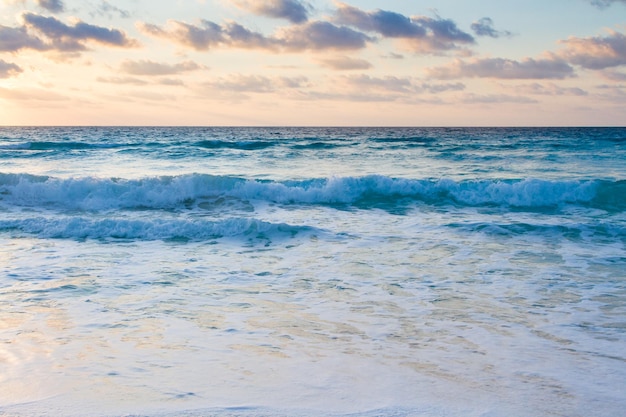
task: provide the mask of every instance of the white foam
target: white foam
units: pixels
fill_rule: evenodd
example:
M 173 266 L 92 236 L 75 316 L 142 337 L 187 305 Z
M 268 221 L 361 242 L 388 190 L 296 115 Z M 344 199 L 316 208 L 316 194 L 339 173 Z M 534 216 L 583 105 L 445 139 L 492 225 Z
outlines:
M 282 203 L 330 204 L 337 203 L 349 204 L 410 199 L 431 204 L 500 205 L 530 208 L 588 203 L 594 199 L 602 183 L 595 181 L 550 181 L 534 179 L 515 181 L 470 181 L 397 179 L 377 175 L 361 177 L 339 177 L 283 182 L 248 180 L 236 177 L 195 174 L 167 177 L 152 177 L 135 180 L 120 179 L 78 178 L 63 179 L 22 174 L 3 174 L 0 178 L 0 188 L 3 203 L 28 206 L 58 206 L 72 209 L 93 210 L 103 210 L 115 208 L 176 208 L 202 198 L 225 196 Z

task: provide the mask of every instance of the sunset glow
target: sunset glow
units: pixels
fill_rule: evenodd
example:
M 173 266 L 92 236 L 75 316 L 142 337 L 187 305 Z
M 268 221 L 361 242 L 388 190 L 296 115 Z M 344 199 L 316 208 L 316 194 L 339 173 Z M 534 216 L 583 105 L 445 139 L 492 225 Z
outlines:
M 490 0 L 471 4 L 456 0 L 425 2 L 355 0 L 347 2 L 320 0 L 180 0 L 175 2 L 43 0 L 1 0 L 0 11 L 0 125 L 412 125 L 416 126 L 485 125 L 623 125 L 626 105 L 626 2 L 622 0 L 570 0 L 507 2 Z

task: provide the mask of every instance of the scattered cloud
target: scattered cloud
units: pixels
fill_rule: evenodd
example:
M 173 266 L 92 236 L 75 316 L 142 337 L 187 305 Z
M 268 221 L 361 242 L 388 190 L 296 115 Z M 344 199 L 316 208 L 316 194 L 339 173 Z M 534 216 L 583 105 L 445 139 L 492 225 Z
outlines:
M 411 77 L 397 77 L 393 76 L 377 77 L 372 77 L 365 74 L 355 75 L 342 77 L 344 84 L 356 91 L 369 93 L 373 92 L 401 93 L 405 96 L 424 93 L 437 94 L 449 91 L 460 91 L 465 89 L 464 83 L 443 83 L 437 84 L 422 82 L 417 82 Z
M 432 18 L 425 16 L 408 17 L 398 13 L 379 9 L 372 11 L 365 11 L 344 3 L 337 3 L 337 9 L 335 13 L 334 21 L 344 25 L 350 26 L 366 32 L 374 32 L 386 38 L 396 38 L 405 40 L 415 52 L 426 53 L 433 53 L 457 49 L 464 45 L 474 44 L 475 40 L 471 35 L 459 29 L 454 21 L 440 17 Z
M 43 16 L 28 12 L 26 12 L 21 15 L 25 27 L 42 35 L 48 40 L 44 47 L 39 46 L 36 40 L 42 41 L 29 35 L 31 43 L 34 41 L 35 49 L 51 49 L 62 52 L 72 52 L 83 51 L 88 48 L 83 43 L 92 41 L 98 43 L 110 46 L 125 47 L 125 48 L 138 46 L 137 41 L 129 38 L 122 31 L 89 24 L 81 21 L 76 22 L 73 26 L 67 25 L 55 18 Z M 23 27 L 17 30 L 27 34 Z
M 206 20 L 201 20 L 199 25 L 195 25 L 175 20 L 169 20 L 164 28 L 157 25 L 142 23 L 138 23 L 138 29 L 149 35 L 162 38 L 200 51 L 207 50 L 221 46 L 227 46 L 237 44 L 242 44 L 249 40 L 248 48 L 258 47 L 262 47 L 270 48 L 269 42 L 262 34 L 252 32 L 238 24 L 232 23 L 222 26 L 216 23 Z
M 503 94 L 488 94 L 484 95 L 471 93 L 467 93 L 462 101 L 467 104 L 494 104 L 505 103 L 528 104 L 532 104 L 537 103 L 537 100 L 522 96 L 515 96 Z
M 126 19 L 131 17 L 131 13 L 128 11 L 119 8 L 111 4 L 107 1 L 103 0 L 97 7 L 95 12 L 90 13 L 91 17 L 98 16 L 103 16 L 112 19 L 116 16 L 120 18 Z
M 484 17 L 471 24 L 471 28 L 477 36 L 485 36 L 494 38 L 498 38 L 504 36 L 511 37 L 512 33 L 508 31 L 500 31 L 495 29 L 493 25 L 493 20 L 488 17 Z
M 0 79 L 5 78 L 7 78 L 15 76 L 23 71 L 18 65 L 4 61 L 4 60 L 0 59 Z
M 236 47 L 244 49 L 261 49 L 276 50 L 278 42 L 273 39 L 265 37 L 262 33 L 254 32 L 235 22 L 229 22 L 224 25 L 223 32 L 225 36 L 224 40 L 222 43 L 232 47 Z
M 118 84 L 145 85 L 149 83 L 138 78 L 132 77 L 99 77 L 95 80 L 102 83 Z
M 184 84 L 183 80 L 178 79 L 166 78 L 162 78 L 157 82 L 161 85 L 170 86 L 183 86 Z
M 458 59 L 445 66 L 431 68 L 427 69 L 427 73 L 430 78 L 439 79 L 478 78 L 513 79 L 563 79 L 574 75 L 574 69 L 565 61 L 556 57 L 550 56 L 551 57 L 539 59 L 527 58 L 520 61 L 501 58 L 489 58 L 475 59 L 469 62 Z
M 268 37 L 260 33 L 253 32 L 235 22 L 228 22 L 222 25 L 206 20 L 202 20 L 199 25 L 195 25 L 170 19 L 165 27 L 144 23 L 139 23 L 137 28 L 146 34 L 166 39 L 196 50 L 207 50 L 220 47 L 234 47 L 246 49 L 262 49 L 274 51 L 282 50 L 293 51 L 316 50 L 352 50 L 364 48 L 371 39 L 364 34 L 345 27 L 322 21 L 310 21 L 303 24 L 284 28 L 275 35 Z
M 307 77 L 270 77 L 254 75 L 233 74 L 229 76 L 216 78 L 215 80 L 204 83 L 203 85 L 211 90 L 224 91 L 234 93 L 270 93 L 284 88 L 295 89 L 305 87 L 308 83 Z
M 553 83 L 546 84 L 534 83 L 529 84 L 525 84 L 512 87 L 516 92 L 520 94 L 538 95 L 561 96 L 565 95 L 582 96 L 588 95 L 588 92 L 580 88 L 574 87 L 561 87 Z
M 439 105 L 445 103 L 440 97 L 421 94 L 429 91 L 425 90 L 418 84 L 413 84 L 413 79 L 405 77 L 381 77 L 353 76 L 351 77 L 340 77 L 332 81 L 333 86 L 332 90 L 298 90 L 290 97 L 296 100 L 316 100 L 350 102 L 378 102 L 382 103 L 397 102 L 412 104 L 419 103 L 433 105 Z
M 372 68 L 372 64 L 366 60 L 360 59 L 351 58 L 346 56 L 337 56 L 339 57 L 325 58 L 319 59 L 318 62 L 323 66 L 335 70 L 364 70 Z
M 77 57 L 92 49 L 113 47 L 134 48 L 143 35 L 153 37 L 157 45 L 176 45 L 176 52 L 167 47 L 160 58 L 128 55 L 126 50 L 117 55 L 94 53 L 94 60 L 83 60 L 83 75 L 95 82 L 93 92 L 107 90 L 156 105 L 157 101 L 179 99 L 194 94 L 198 100 L 252 100 L 271 102 L 279 106 L 294 100 L 332 100 L 344 103 L 356 102 L 456 104 L 465 103 L 496 109 L 498 103 L 519 103 L 520 107 L 553 97 L 594 107 L 602 98 L 624 104 L 626 96 L 626 32 L 609 12 L 596 10 L 611 7 L 614 12 L 625 10 L 626 0 L 579 0 L 582 8 L 609 19 L 605 24 L 614 28 L 596 36 L 585 35 L 589 27 L 580 29 L 542 54 L 525 58 L 513 49 L 503 56 L 488 48 L 494 43 L 487 40 L 514 36 L 486 9 L 459 27 L 456 15 L 441 17 L 434 8 L 425 16 L 415 12 L 384 10 L 370 2 L 291 0 L 179 0 L 171 20 L 136 22 L 137 38 L 114 23 L 137 15 L 137 1 L 89 0 L 81 5 L 63 0 L 0 0 L 7 13 L 0 25 L 0 60 L 0 80 L 21 88 L 0 88 L 0 99 L 22 101 L 23 106 L 63 106 L 62 100 L 74 100 L 70 94 L 73 73 L 61 74 L 61 68 L 36 74 L 38 66 L 57 64 L 51 60 Z M 268 62 L 258 61 L 259 54 L 237 54 L 238 63 L 257 59 L 245 74 L 228 74 L 226 68 L 235 61 L 224 62 L 225 67 L 205 72 L 212 56 L 194 52 L 229 50 L 228 57 L 236 56 L 231 50 L 251 50 L 275 54 Z M 243 16 L 246 20 L 220 20 L 220 15 Z M 441 55 L 429 63 L 418 54 Z M 16 24 L 8 23 L 12 13 L 21 11 Z M 218 10 L 225 2 L 231 6 L 226 10 Z M 189 13 L 205 10 L 205 16 Z M 43 62 L 34 55 L 44 55 L 47 59 Z M 203 75 L 202 79 L 193 81 L 195 75 Z M 219 59 L 210 65 L 221 66 Z
M 602 72 L 602 75 L 609 80 L 613 81 L 617 81 L 621 82 L 622 81 L 626 81 L 626 73 L 615 71 L 607 70 Z
M 606 8 L 612 5 L 613 4 L 617 4 L 621 3 L 622 4 L 626 4 L 626 0 L 591 0 L 590 3 L 595 6 L 599 8 Z
M 303 50 L 355 50 L 364 48 L 367 41 L 374 40 L 364 34 L 344 26 L 337 26 L 329 22 L 322 21 L 307 22 L 306 24 L 288 28 L 280 32 L 278 42 L 285 48 L 292 51 Z
M 421 84 L 418 88 L 422 91 L 428 92 L 432 94 L 436 94 L 448 91 L 460 91 L 465 90 L 466 86 L 460 82 L 453 83 L 435 84 L 425 83 Z
M 57 13 L 62 12 L 66 9 L 62 0 L 36 0 L 37 5 L 49 11 L 50 12 Z
M 178 74 L 183 72 L 194 71 L 203 68 L 202 66 L 192 61 L 187 61 L 176 64 L 170 64 L 160 63 L 148 60 L 143 60 L 135 61 L 127 60 L 121 64 L 120 68 L 122 72 L 133 75 L 160 76 Z
M 375 92 L 370 91 L 366 92 L 356 90 L 348 91 L 339 91 L 335 89 L 331 91 L 318 90 L 302 91 L 298 91 L 297 94 L 292 95 L 293 100 L 308 101 L 316 101 L 320 100 L 325 101 L 356 102 L 392 102 L 398 100 L 400 96 L 399 94 L 394 94 Z
M 367 12 L 353 6 L 343 3 L 338 3 L 335 20 L 343 24 L 355 27 L 361 30 L 378 33 L 385 37 L 396 38 L 407 38 L 422 37 L 426 36 L 426 29 L 420 25 L 413 22 L 410 18 L 398 13 L 378 9 L 378 10 Z
M 599 70 L 617 66 L 626 65 L 626 36 L 619 32 L 610 30 L 608 36 L 602 37 L 595 37 L 581 38 L 571 37 L 560 42 L 567 48 L 560 54 L 570 62 L 587 69 Z
M 413 91 L 413 85 L 411 79 L 407 77 L 397 77 L 393 76 L 379 77 L 373 77 L 363 74 L 362 75 L 348 76 L 344 77 L 344 79 L 348 85 L 355 88 L 360 91 L 382 90 L 385 91 L 401 92 L 406 93 Z
M 0 25 L 0 52 L 16 52 L 23 49 L 30 49 L 42 51 L 50 49 L 50 46 L 46 45 L 41 39 L 28 33 L 27 29 L 24 27 L 20 27 L 16 28 Z
M 391 52 L 387 55 L 383 56 L 384 58 L 397 59 L 403 59 L 405 58 L 404 55 L 393 52 Z
M 276 18 L 283 18 L 288 20 L 293 23 L 302 23 L 308 20 L 311 6 L 297 0 L 233 0 L 234 4 L 241 8 L 249 11 L 255 14 L 265 16 Z
M 140 78 L 132 77 L 99 77 L 95 80 L 101 83 L 125 85 L 144 86 L 150 84 L 154 84 Z M 160 85 L 171 86 L 183 86 L 184 84 L 182 80 L 169 78 L 161 78 L 156 81 L 156 84 Z
M 603 100 L 614 103 L 620 105 L 620 116 L 622 112 L 623 106 L 626 102 L 626 85 L 621 85 L 599 85 L 595 87 L 598 91 L 597 97 Z M 618 123 L 622 126 L 621 119 Z
M 457 43 L 466 44 L 473 44 L 475 41 L 471 35 L 459 29 L 453 21 L 449 19 L 442 19 L 438 17 L 436 19 L 423 16 L 415 17 L 411 19 L 428 29 L 428 36 L 427 43 L 438 50 L 458 49 Z

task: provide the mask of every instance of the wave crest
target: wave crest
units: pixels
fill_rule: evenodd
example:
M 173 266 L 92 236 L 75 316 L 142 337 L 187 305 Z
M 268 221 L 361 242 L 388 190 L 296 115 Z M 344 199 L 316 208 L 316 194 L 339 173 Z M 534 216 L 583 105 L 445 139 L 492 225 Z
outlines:
M 579 205 L 613 211 L 626 210 L 626 181 L 587 180 L 571 181 L 553 181 L 537 179 L 515 180 L 485 180 L 465 181 L 392 178 L 378 175 L 359 177 L 341 177 L 295 181 L 250 180 L 238 177 L 195 174 L 129 179 L 72 178 L 66 179 L 25 174 L 0 174 L 0 204 L 19 206 L 61 208 L 79 210 L 142 209 L 182 209 L 196 206 L 209 200 L 224 197 L 246 200 L 257 200 L 283 204 L 352 205 L 365 208 L 374 206 L 413 203 L 436 205 L 482 206 L 489 205 L 528 209 Z
M 40 238 L 75 239 L 89 239 L 104 240 L 108 239 L 141 240 L 203 241 L 221 238 L 242 238 L 268 240 L 280 237 L 292 237 L 299 233 L 311 231 L 314 229 L 306 226 L 294 226 L 283 223 L 272 223 L 250 218 L 231 218 L 218 221 L 165 219 L 145 220 L 116 219 L 112 218 L 99 220 L 80 217 L 52 218 L 37 217 L 28 219 L 0 220 L 0 231 L 11 231 L 36 236 Z

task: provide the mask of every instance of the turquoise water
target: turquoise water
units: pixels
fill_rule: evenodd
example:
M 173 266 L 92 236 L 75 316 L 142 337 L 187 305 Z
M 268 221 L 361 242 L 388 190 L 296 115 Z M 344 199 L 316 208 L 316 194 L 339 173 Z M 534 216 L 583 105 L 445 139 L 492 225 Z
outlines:
M 626 370 L 626 129 L 618 128 L 79 128 L 0 128 L 0 368 L 0 415 L 147 415 L 288 416 L 292 415 L 419 416 L 615 416 L 626 410 L 623 392 Z

